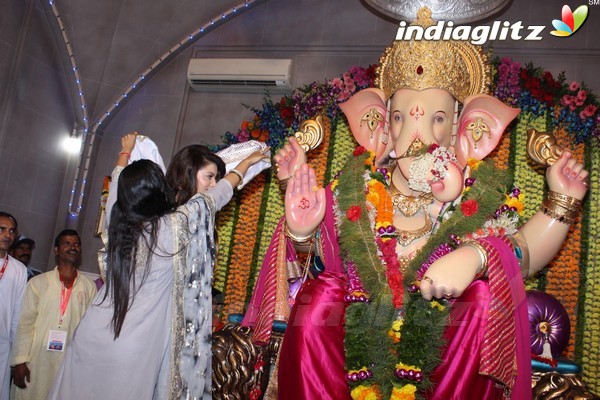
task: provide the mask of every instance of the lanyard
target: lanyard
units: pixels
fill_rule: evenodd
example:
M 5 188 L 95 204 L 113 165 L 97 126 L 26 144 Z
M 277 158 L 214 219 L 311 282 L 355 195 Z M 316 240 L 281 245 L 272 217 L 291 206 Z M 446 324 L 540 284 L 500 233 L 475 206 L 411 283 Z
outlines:
M 59 329 L 62 324 L 64 319 L 64 315 L 66 311 L 76 279 L 77 277 L 77 272 L 75 278 L 70 287 L 66 289 L 64 282 L 59 274 L 59 277 L 61 281 L 61 287 L 60 306 Z
M 7 267 L 8 263 L 8 258 L 9 260 L 8 254 L 7 254 L 4 261 L 2 268 L 0 270 L 0 278 L 1 280 L 3 276 Z

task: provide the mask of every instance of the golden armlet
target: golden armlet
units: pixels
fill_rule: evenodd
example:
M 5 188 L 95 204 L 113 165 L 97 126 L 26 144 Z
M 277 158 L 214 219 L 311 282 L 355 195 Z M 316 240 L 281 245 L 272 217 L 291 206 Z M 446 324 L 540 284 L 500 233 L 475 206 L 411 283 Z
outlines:
M 488 268 L 488 254 L 485 248 L 478 242 L 474 240 L 469 240 L 471 241 L 466 241 L 462 243 L 460 247 L 467 246 L 471 247 L 477 250 L 479 254 L 481 261 L 481 265 L 477 271 L 476 275 L 474 279 L 475 280 L 483 278 L 487 276 Z

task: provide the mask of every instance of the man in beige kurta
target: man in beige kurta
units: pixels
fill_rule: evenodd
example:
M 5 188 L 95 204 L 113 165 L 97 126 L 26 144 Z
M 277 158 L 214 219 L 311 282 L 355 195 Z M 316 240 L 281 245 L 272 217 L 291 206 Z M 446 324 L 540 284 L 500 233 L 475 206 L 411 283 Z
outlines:
M 28 283 L 16 336 L 16 340 L 13 348 L 11 365 L 15 366 L 14 380 L 15 400 L 29 399 L 34 400 L 46 398 L 51 387 L 56 373 L 59 368 L 74 331 L 96 293 L 96 285 L 88 278 L 77 272 L 80 258 L 80 240 L 75 231 L 63 231 L 57 238 L 55 249 L 57 267 L 53 270 L 34 277 Z

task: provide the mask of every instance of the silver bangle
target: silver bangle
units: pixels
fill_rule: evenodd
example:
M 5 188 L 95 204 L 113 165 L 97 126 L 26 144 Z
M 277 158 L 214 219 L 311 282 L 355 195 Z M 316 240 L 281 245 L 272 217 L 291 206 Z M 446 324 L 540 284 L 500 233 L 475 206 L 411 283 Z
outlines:
M 242 184 L 244 179 L 244 175 L 239 171 L 236 169 L 234 168 L 229 171 L 229 172 L 234 174 L 239 178 L 239 182 L 236 188 L 239 189 Z

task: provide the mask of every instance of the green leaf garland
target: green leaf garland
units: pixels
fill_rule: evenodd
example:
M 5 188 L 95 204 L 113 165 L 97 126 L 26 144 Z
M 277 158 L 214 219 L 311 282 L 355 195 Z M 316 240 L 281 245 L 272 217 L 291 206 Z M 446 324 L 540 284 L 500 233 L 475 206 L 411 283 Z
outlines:
M 366 152 L 361 155 L 350 157 L 340 175 L 336 189 L 337 206 L 339 210 L 340 246 L 344 260 L 355 264 L 362 283 L 370 298 L 370 303 L 352 303 L 347 307 L 345 345 L 347 370 L 358 370 L 365 366 L 373 372 L 373 378 L 363 382 L 351 382 L 350 386 L 377 384 L 385 398 L 389 398 L 393 387 L 400 387 L 409 382 L 419 388 L 418 396 L 432 384 L 427 377 L 439 363 L 449 308 L 436 301 L 425 301 L 419 293 L 407 293 L 404 310 L 395 310 L 392 303 L 392 295 L 385 276 L 385 268 L 377 253 L 375 238 L 366 208 L 365 176 L 368 172 L 371 153 Z M 483 225 L 505 201 L 505 195 L 509 188 L 509 173 L 494 168 L 493 161 L 479 163 L 470 176 L 475 179 L 475 184 L 464 191 L 462 201 L 475 200 L 478 204 L 478 212 L 466 218 L 457 206 L 451 216 L 443 222 L 410 264 L 404 279 L 405 288 L 411 286 L 415 281 L 416 273 L 432 252 L 443 243 L 451 243 L 450 234 L 462 236 L 475 231 Z M 419 367 L 425 375 L 422 383 L 400 380 L 394 376 L 396 362 Z M 404 314 L 400 342 L 394 345 L 388 336 L 391 324 L 400 313 Z M 350 221 L 345 214 L 353 206 L 362 206 L 362 212 L 357 221 Z

